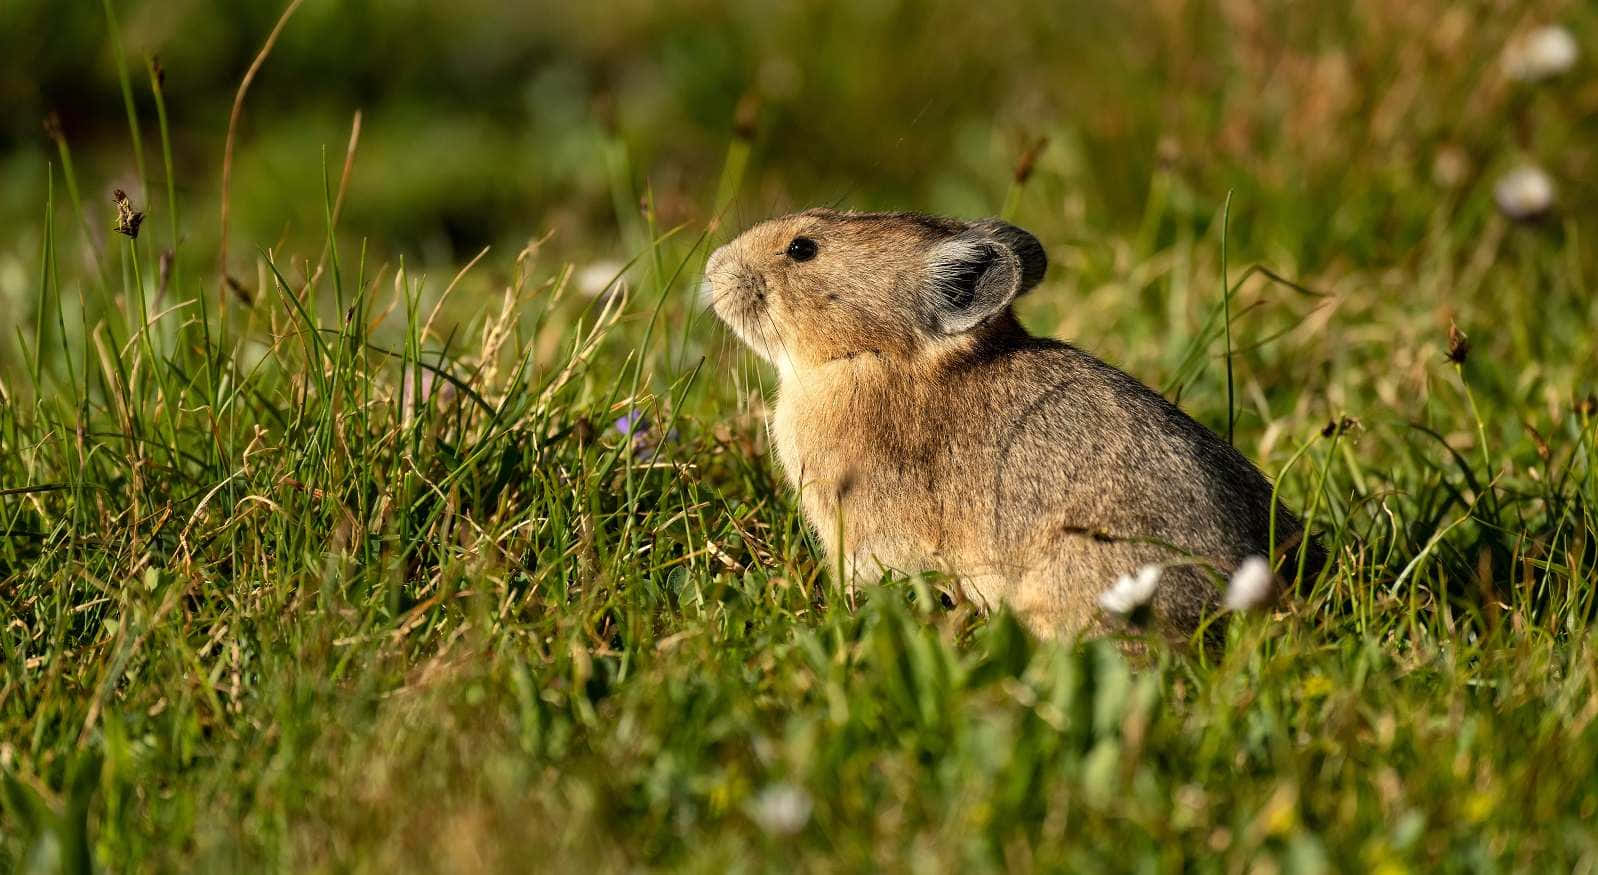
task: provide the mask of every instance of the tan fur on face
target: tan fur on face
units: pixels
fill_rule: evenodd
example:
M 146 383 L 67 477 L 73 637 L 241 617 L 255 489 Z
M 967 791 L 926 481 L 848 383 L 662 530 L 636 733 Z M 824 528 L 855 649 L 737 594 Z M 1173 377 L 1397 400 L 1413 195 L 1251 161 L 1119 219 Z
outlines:
M 782 382 L 770 425 L 778 456 L 807 516 L 834 561 L 841 557 L 851 574 L 935 571 L 956 575 L 969 597 L 989 607 L 1007 603 L 1040 634 L 1075 633 L 1099 620 L 1096 597 L 1118 577 L 1151 562 L 1168 567 L 1153 606 L 1162 626 L 1174 635 L 1189 635 L 1219 603 L 1215 576 L 1229 573 L 1247 554 L 1267 555 L 1273 515 L 1278 546 L 1300 537 L 1301 526 L 1289 511 L 1271 508 L 1269 483 L 1243 456 L 1136 380 L 1067 344 L 1031 337 L 1016 322 L 1009 303 L 1043 276 L 1043 249 L 1025 232 L 992 220 L 976 223 L 914 215 L 812 211 L 760 223 L 711 255 L 706 272 L 716 313 L 756 352 L 778 365 Z M 816 241 L 816 257 L 798 261 L 787 253 L 798 236 Z M 1323 558 L 1312 544 L 1305 570 L 1311 577 Z
M 927 281 L 923 255 L 929 244 L 958 230 L 961 226 L 939 220 L 912 221 L 890 214 L 854 214 L 815 210 L 762 222 L 713 254 L 706 269 L 716 311 L 755 351 L 776 364 L 788 356 L 795 367 L 810 368 L 861 353 L 910 356 L 926 338 L 925 316 L 915 305 L 915 288 Z M 808 262 L 795 262 L 785 254 L 790 241 L 805 236 L 817 242 L 818 255 Z

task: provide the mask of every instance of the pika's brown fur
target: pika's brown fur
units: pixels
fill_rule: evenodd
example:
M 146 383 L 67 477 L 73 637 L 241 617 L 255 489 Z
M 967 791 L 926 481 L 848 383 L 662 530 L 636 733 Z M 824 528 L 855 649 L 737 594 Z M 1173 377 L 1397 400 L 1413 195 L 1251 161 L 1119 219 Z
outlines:
M 1029 336 L 1013 316 L 1012 301 L 1043 279 L 1045 251 L 1030 233 L 995 220 L 972 222 L 910 214 L 812 210 L 760 223 L 711 255 L 706 280 L 715 311 L 751 348 L 777 366 L 782 379 L 770 426 L 777 454 L 811 524 L 835 563 L 841 555 L 849 576 L 934 571 L 957 576 L 969 597 L 989 608 L 1005 602 L 1039 635 L 1073 634 L 1091 628 L 1101 617 L 1097 597 L 1120 576 L 1152 563 L 1166 568 L 1152 608 L 1165 631 L 1185 637 L 1219 609 L 1219 580 L 1248 555 L 1271 555 L 1271 486 L 1260 472 L 1233 448 L 1137 380 L 1066 343 Z M 1303 529 L 1293 513 L 1275 510 L 1277 553 L 1296 557 Z M 1323 558 L 1312 542 L 1305 571 L 1311 577 Z

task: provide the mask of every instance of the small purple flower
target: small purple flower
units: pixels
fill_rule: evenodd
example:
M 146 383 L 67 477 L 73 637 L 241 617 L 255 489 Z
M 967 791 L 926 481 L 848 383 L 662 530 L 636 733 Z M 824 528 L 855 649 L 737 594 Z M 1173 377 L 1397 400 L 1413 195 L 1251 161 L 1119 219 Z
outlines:
M 678 433 L 674 428 L 662 436 L 652 434 L 652 424 L 642 412 L 635 409 L 630 411 L 615 421 L 613 428 L 622 437 L 631 439 L 635 455 L 640 459 L 649 460 L 655 457 L 662 444 L 677 441 Z
M 649 427 L 649 423 L 647 419 L 640 411 L 632 410 L 615 421 L 614 429 L 624 437 L 631 437 L 636 441 L 646 433 Z

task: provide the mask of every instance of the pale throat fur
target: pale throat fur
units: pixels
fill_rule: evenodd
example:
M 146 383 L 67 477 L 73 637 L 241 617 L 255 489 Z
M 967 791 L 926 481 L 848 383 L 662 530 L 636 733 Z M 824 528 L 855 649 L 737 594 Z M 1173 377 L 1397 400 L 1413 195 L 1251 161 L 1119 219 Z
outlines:
M 813 366 L 783 369 L 769 423 L 772 442 L 787 480 L 799 496 L 806 516 L 831 556 L 844 556 L 851 576 L 877 577 L 884 571 L 955 571 L 946 558 L 951 549 L 968 548 L 959 538 L 981 515 L 971 513 L 974 506 L 952 507 L 939 487 L 951 479 L 945 467 L 953 462 L 952 430 L 928 404 L 927 387 L 938 385 L 937 380 L 920 378 L 944 368 L 943 360 L 973 346 L 969 338 L 960 338 L 904 358 L 865 352 Z

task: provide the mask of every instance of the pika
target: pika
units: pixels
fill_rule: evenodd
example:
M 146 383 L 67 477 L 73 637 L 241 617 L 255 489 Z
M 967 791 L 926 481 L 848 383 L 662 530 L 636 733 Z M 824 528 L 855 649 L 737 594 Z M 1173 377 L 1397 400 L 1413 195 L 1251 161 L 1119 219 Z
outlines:
M 871 213 L 815 209 L 759 223 L 711 254 L 706 267 L 706 289 L 719 319 L 781 375 L 769 426 L 777 457 L 828 557 L 849 576 L 941 572 L 957 579 L 964 595 L 987 609 L 1006 604 L 1036 635 L 1065 637 L 1104 627 L 1098 596 L 1119 577 L 1152 563 L 1165 569 L 1151 604 L 1157 625 L 1171 637 L 1189 636 L 1220 609 L 1220 579 L 1249 555 L 1271 556 L 1272 545 L 1288 564 L 1302 552 L 1310 576 L 1325 558 L 1314 541 L 1298 550 L 1304 530 L 1296 515 L 1274 504 L 1267 478 L 1233 447 L 1131 376 L 1064 342 L 1031 336 L 1017 321 L 1012 302 L 1042 281 L 1047 265 L 1045 250 L 1031 233 L 997 220 L 967 221 L 908 213 Z

